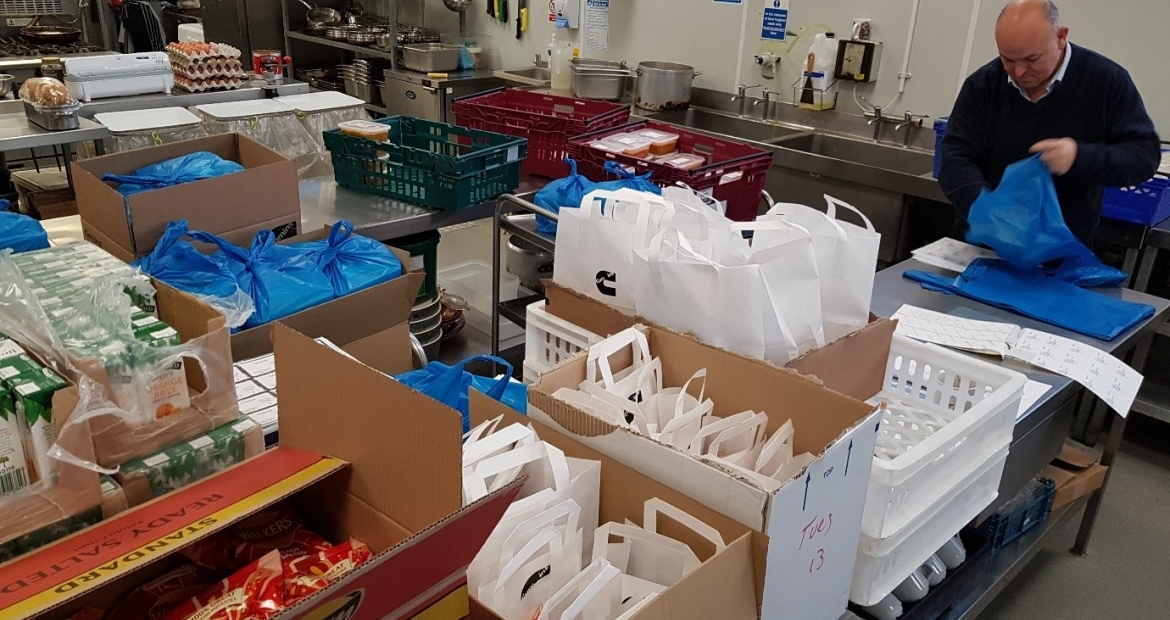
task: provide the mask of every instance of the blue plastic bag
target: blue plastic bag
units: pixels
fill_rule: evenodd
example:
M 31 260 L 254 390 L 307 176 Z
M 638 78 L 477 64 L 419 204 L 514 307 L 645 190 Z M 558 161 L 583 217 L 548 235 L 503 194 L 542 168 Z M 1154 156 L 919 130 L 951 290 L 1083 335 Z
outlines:
M 28 216 L 8 211 L 10 203 L 6 200 L 0 200 L 0 250 L 10 249 L 15 253 L 44 249 L 50 247 L 47 234 L 40 222 Z
M 184 239 L 188 234 L 188 220 L 171 221 L 151 253 L 134 261 L 132 265 L 139 268 L 145 273 L 183 291 L 216 297 L 229 297 L 239 290 L 236 278 L 223 262 L 202 253 Z
M 103 175 L 102 180 L 120 183 L 116 190 L 125 197 L 137 193 L 225 175 L 242 171 L 244 167 L 239 163 L 221 158 L 213 153 L 201 151 L 145 166 L 137 170 L 131 175 L 118 175 L 110 173 Z
M 431 362 L 421 369 L 400 374 L 394 377 L 404 384 L 460 412 L 463 419 L 463 434 L 470 431 L 469 397 L 468 390 L 473 388 L 526 416 L 527 408 L 527 385 L 510 379 L 514 368 L 506 361 L 496 356 L 482 355 L 468 358 L 453 367 L 439 362 Z M 505 366 L 505 372 L 499 379 L 478 376 L 464 370 L 466 364 L 477 361 L 493 362 Z
M 533 201 L 536 205 L 558 214 L 561 208 L 579 208 L 584 196 L 599 186 L 578 173 L 576 161 L 567 157 L 565 161 L 570 167 L 570 174 L 566 177 L 551 182 L 535 194 Z M 556 235 L 557 223 L 542 216 L 537 215 L 537 232 L 550 235 Z
M 1004 261 L 992 259 L 977 259 L 957 278 L 916 270 L 905 271 L 904 277 L 921 283 L 923 288 L 962 296 L 1101 340 L 1109 341 L 1154 315 L 1153 306 L 1125 301 L 1084 289 L 1035 269 L 1021 270 L 1013 267 Z
M 292 245 L 309 251 L 309 255 L 331 282 L 335 296 L 340 297 L 400 277 L 403 273 L 403 266 L 399 258 L 383 244 L 373 239 L 353 234 L 353 224 L 347 221 L 339 221 L 331 228 L 328 238 L 324 240 Z
M 296 247 L 277 245 L 272 231 L 263 230 L 257 233 L 249 250 L 238 247 L 215 235 L 203 232 L 188 233 L 194 240 L 215 244 L 221 251 L 226 266 L 233 272 L 240 287 L 252 300 L 256 309 L 243 328 L 253 328 L 335 299 L 332 284 L 312 258 L 311 252 Z
M 657 195 L 662 195 L 662 189 L 650 180 L 652 173 L 648 173 L 639 176 L 634 172 L 628 170 L 622 165 L 614 161 L 607 161 L 604 167 L 606 171 L 619 177 L 618 179 L 599 183 L 594 189 L 614 191 L 622 189 L 629 189 L 646 192 Z
M 987 246 L 1017 269 L 1039 269 L 1047 263 L 1062 260 L 1055 273 L 1057 278 L 1081 286 L 1118 286 L 1126 280 L 1126 273 L 1103 264 L 1068 228 L 1064 221 L 1052 176 L 1037 155 L 1011 165 L 1006 170 L 998 187 L 994 191 L 984 190 L 972 206 L 968 219 L 967 242 Z

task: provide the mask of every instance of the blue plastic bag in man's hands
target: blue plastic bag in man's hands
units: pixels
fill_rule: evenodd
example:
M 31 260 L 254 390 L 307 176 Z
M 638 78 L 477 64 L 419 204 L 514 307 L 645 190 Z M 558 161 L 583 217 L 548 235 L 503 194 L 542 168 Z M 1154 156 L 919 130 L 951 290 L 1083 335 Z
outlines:
M 331 282 L 335 296 L 340 297 L 397 278 L 403 274 L 403 266 L 399 258 L 385 245 L 373 239 L 353 234 L 353 225 L 347 221 L 339 221 L 333 225 L 327 239 L 300 244 L 292 244 L 291 248 L 299 246 L 310 252 L 310 256 Z
M 1148 305 L 1124 301 L 1062 281 L 1035 269 L 1025 270 L 1015 269 L 1004 261 L 991 259 L 977 259 L 957 278 L 924 271 L 909 270 L 904 273 L 904 277 L 921 283 L 925 289 L 959 295 L 1102 340 L 1110 341 L 1153 315 L 1154 308 Z
M 1037 155 L 1011 165 L 1006 170 L 998 187 L 994 191 L 984 190 L 972 206 L 968 218 L 967 242 L 987 246 L 1017 269 L 1039 269 L 1047 263 L 1064 259 L 1056 273 L 1057 278 L 1082 286 L 1119 286 L 1126 278 L 1124 272 L 1106 266 L 1079 240 L 1072 234 L 1065 223 L 1051 174 Z
M 577 172 L 577 162 L 571 158 L 565 158 L 565 162 L 570 166 L 570 174 L 566 177 L 551 182 L 535 194 L 533 203 L 557 214 L 563 208 L 579 208 L 584 196 L 599 186 Z M 557 223 L 542 216 L 537 215 L 537 232 L 550 235 L 556 235 Z
M 618 179 L 599 183 L 593 189 L 614 191 L 622 189 L 629 189 L 646 192 L 657 195 L 662 195 L 662 189 L 650 180 L 652 173 L 648 173 L 639 176 L 635 172 L 628 170 L 621 164 L 615 161 L 607 161 L 604 166 L 604 170 L 619 177 Z
M 244 167 L 237 162 L 226 160 L 211 152 L 201 151 L 145 166 L 137 170 L 131 175 L 118 175 L 109 173 L 102 176 L 102 180 L 120 183 L 116 190 L 124 196 L 145 191 L 162 188 L 243 171 Z
M 483 355 L 468 358 L 453 367 L 436 361 L 428 363 L 424 368 L 396 375 L 396 380 L 460 412 L 463 419 L 463 433 L 470 432 L 469 401 L 468 390 L 473 388 L 523 414 L 527 412 L 527 386 L 511 379 L 513 368 L 507 361 L 495 356 Z M 478 376 L 464 370 L 466 364 L 478 361 L 493 362 L 505 367 L 505 372 L 500 378 L 490 378 Z
M 44 249 L 50 247 L 47 234 L 40 222 L 26 215 L 8 211 L 10 203 L 6 200 L 0 200 L 0 250 L 10 249 L 15 253 Z

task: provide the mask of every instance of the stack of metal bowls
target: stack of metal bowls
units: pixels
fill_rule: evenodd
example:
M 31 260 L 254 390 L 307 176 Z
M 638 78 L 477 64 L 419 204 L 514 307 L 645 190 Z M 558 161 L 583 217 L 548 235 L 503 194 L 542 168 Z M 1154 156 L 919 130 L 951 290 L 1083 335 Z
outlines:
M 412 310 L 409 321 L 410 332 L 420 341 L 428 361 L 437 360 L 442 334 L 442 305 L 440 295 L 437 291 L 429 295 L 420 296 Z

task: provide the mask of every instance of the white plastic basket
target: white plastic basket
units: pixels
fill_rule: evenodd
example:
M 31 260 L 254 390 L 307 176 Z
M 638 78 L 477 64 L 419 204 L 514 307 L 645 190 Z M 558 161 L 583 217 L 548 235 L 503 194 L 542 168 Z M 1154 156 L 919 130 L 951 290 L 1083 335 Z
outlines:
M 896 536 L 888 538 L 872 538 L 862 533 L 849 599 L 858 605 L 866 606 L 878 603 L 951 538 L 995 500 L 1009 449 L 1005 446 L 984 465 L 958 484 L 944 491 L 944 497 L 912 527 L 906 528 Z
M 872 538 L 890 538 L 919 520 L 946 492 L 1010 443 L 1021 396 L 1027 380 L 1024 375 L 943 347 L 895 335 L 892 342 L 883 390 L 874 399 L 895 403 L 893 408 L 884 415 L 868 487 L 862 526 L 862 533 Z
M 534 383 L 538 379 L 540 374 L 547 372 L 550 368 L 541 367 L 527 360 L 523 361 L 523 371 L 522 378 L 524 383 L 530 385 Z
M 529 305 L 526 310 L 526 344 L 525 357 L 526 369 L 528 364 L 539 372 L 546 372 L 561 362 L 594 344 L 600 342 L 603 338 L 554 315 L 545 310 L 543 300 Z

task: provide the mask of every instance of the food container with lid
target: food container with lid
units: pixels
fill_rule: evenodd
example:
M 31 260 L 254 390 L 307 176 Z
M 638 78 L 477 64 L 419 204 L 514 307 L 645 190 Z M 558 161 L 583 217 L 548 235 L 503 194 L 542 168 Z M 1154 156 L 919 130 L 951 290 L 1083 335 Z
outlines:
M 166 107 L 162 108 L 95 114 L 94 120 L 106 127 L 110 135 L 105 141 L 107 153 L 115 153 L 129 151 L 178 141 L 201 138 L 205 135 L 200 118 L 183 107 Z
M 202 119 L 205 132 L 210 136 L 225 133 L 240 133 L 297 162 L 298 174 L 302 179 L 318 163 L 326 159 L 323 149 L 297 118 L 297 111 L 292 107 L 274 99 L 257 99 L 251 100 L 195 105 L 191 110 Z
M 338 124 L 337 128 L 345 135 L 363 138 L 380 142 L 384 142 L 389 138 L 390 127 L 387 125 L 367 120 L 352 120 L 343 122 Z
M 651 146 L 650 151 L 652 155 L 661 156 L 670 154 L 677 150 L 677 146 L 679 139 L 679 135 L 652 129 L 643 129 L 632 133 L 632 135 L 644 138 L 651 141 Z
M 599 140 L 588 144 L 592 148 L 597 149 L 607 153 L 621 154 L 625 154 L 625 147 L 622 145 L 603 140 Z
M 426 73 L 456 71 L 459 67 L 460 46 L 440 43 L 421 43 L 402 46 L 403 66 L 409 69 Z
M 703 166 L 706 162 L 706 158 L 700 155 L 685 153 L 680 153 L 673 156 L 667 156 L 657 161 L 662 164 L 685 170 L 694 170 Z
M 624 154 L 634 157 L 641 158 L 648 158 L 650 154 L 652 143 L 650 139 L 633 134 L 627 134 L 619 136 L 606 138 L 606 141 L 624 147 Z

